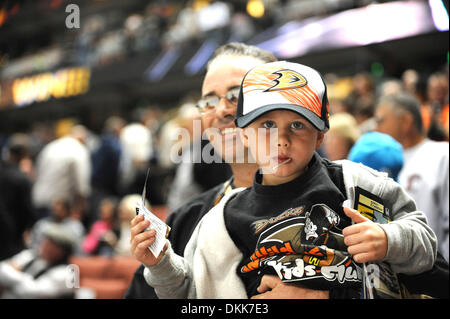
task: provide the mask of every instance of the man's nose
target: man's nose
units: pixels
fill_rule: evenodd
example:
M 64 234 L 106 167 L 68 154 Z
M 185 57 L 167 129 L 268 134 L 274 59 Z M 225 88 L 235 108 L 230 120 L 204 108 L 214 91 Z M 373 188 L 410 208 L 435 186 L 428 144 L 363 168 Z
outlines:
M 217 107 L 216 108 L 216 114 L 219 118 L 224 119 L 234 119 L 236 111 L 236 106 L 231 103 L 225 98 L 221 98 Z

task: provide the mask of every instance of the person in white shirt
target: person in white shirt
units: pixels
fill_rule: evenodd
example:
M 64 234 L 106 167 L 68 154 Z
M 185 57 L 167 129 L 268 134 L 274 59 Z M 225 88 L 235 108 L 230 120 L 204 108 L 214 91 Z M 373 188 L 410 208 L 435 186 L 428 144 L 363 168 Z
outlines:
M 411 95 L 403 93 L 399 93 L 394 95 L 382 97 L 379 102 L 376 111 L 377 130 L 390 135 L 403 145 L 404 151 L 404 165 L 399 174 L 399 182 L 416 202 L 419 209 L 427 215 L 428 222 L 438 237 L 439 250 L 448 261 L 449 259 L 449 143 L 434 141 L 426 138 L 421 117 L 419 101 Z
M 90 179 L 91 177 L 91 163 L 89 149 L 84 145 L 87 135 L 87 131 L 85 127 L 80 125 L 76 125 L 72 129 L 70 133 L 47 144 L 38 155 L 36 167 L 36 180 L 32 192 L 33 205 L 41 212 L 37 217 L 41 218 L 49 215 L 51 205 L 54 199 L 61 198 L 68 199 L 71 204 L 78 204 L 71 209 L 77 209 L 82 213 L 86 207 L 86 199 L 90 195 L 91 189 Z
M 121 158 L 119 168 L 119 187 L 123 193 L 131 193 L 134 185 L 133 185 L 139 173 L 146 170 L 147 166 L 153 155 L 153 149 L 152 132 L 147 126 L 139 122 L 132 122 L 122 128 L 119 139 L 122 150 Z
M 69 267 L 69 259 L 73 250 L 74 238 L 62 228 L 54 224 L 46 228 L 43 240 L 39 246 L 38 252 L 31 249 L 24 250 L 7 260 L 0 262 L 0 299 L 68 298 L 74 298 L 74 289 L 78 283 L 77 272 Z

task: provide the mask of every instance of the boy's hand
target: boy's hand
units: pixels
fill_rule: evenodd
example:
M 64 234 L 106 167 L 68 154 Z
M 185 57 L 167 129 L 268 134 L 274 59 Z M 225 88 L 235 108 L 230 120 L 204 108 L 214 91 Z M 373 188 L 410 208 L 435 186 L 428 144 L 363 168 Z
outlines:
M 156 236 L 156 231 L 153 229 L 147 231 L 143 231 L 151 224 L 148 220 L 145 220 L 143 215 L 138 215 L 132 219 L 131 224 L 131 230 L 130 249 L 138 261 L 142 263 L 147 266 L 152 266 L 158 263 L 163 256 L 167 248 L 167 242 L 164 248 L 160 255 L 156 258 L 148 248 L 155 240 Z
M 344 241 L 348 248 L 348 253 L 352 255 L 355 261 L 360 263 L 376 261 L 385 257 L 387 252 L 388 244 L 387 237 L 382 227 L 363 216 L 357 211 L 347 207 L 343 207 L 345 214 L 352 219 L 355 224 L 347 227 L 343 229 Z

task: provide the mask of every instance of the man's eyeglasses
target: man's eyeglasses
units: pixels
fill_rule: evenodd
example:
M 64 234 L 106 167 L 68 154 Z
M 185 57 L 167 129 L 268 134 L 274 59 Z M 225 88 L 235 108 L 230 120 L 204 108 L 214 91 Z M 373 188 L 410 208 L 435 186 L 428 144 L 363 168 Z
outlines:
M 238 86 L 237 88 L 233 88 L 231 89 L 223 96 L 210 95 L 203 98 L 198 101 L 197 105 L 201 113 L 209 113 L 215 111 L 216 107 L 218 106 L 221 99 L 224 98 L 235 107 L 237 104 L 240 89 Z

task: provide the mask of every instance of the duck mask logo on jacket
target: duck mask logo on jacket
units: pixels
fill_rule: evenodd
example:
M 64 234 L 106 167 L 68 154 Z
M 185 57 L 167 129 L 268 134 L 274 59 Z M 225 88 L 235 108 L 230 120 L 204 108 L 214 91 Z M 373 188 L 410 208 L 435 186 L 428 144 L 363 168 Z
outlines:
M 303 214 L 304 206 L 285 211 L 276 218 L 255 223 L 255 228 L 258 232 L 270 225 L 272 225 L 260 233 L 255 251 L 250 258 L 250 261 L 241 268 L 241 273 L 247 273 L 255 270 L 262 271 L 266 273 L 274 271 L 284 282 L 301 282 L 319 288 L 335 280 L 337 286 L 345 283 L 354 284 L 360 284 L 362 277 L 361 267 L 353 261 L 347 250 L 341 230 L 348 225 L 342 225 L 341 219 L 338 214 L 325 204 L 314 204 Z

